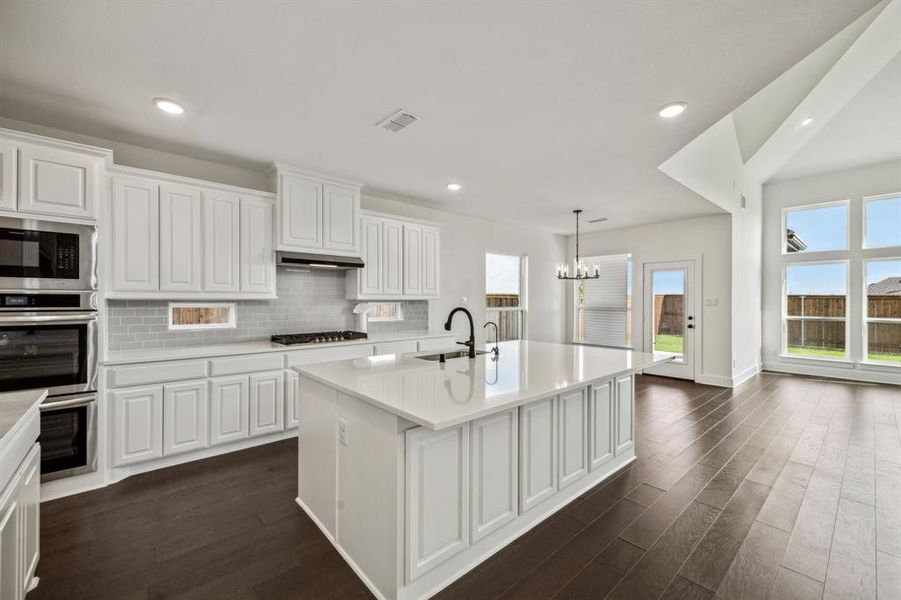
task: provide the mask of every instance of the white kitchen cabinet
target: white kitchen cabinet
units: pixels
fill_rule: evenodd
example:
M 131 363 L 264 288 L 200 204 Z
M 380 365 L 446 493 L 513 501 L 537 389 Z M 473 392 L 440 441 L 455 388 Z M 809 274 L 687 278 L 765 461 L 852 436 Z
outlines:
M 419 427 L 406 432 L 406 510 L 407 520 L 406 535 L 407 581 L 412 581 L 470 545 L 470 525 L 469 424 L 464 425 L 438 432 Z
M 421 264 L 421 292 L 423 296 L 437 297 L 439 294 L 439 284 L 440 280 L 439 265 L 439 231 L 437 227 L 423 226 L 421 242 L 422 243 Z
M 323 236 L 322 245 L 324 249 L 353 253 L 358 251 L 358 237 L 360 200 L 359 189 L 326 183 L 323 186 Z
M 555 494 L 557 490 L 557 432 L 555 398 L 551 397 L 520 407 L 520 513 L 524 513 Z
M 164 385 L 163 426 L 163 454 L 167 456 L 204 448 L 209 445 L 209 407 L 208 386 L 206 380 L 197 380 L 181 383 Z
M 275 266 L 272 234 L 273 224 L 273 202 L 267 199 L 242 196 L 240 202 L 240 288 L 242 292 L 275 293 Z
M 634 425 L 633 404 L 634 378 L 631 374 L 615 378 L 616 414 L 616 427 L 615 454 L 618 455 L 633 448 L 634 443 Z
M 112 215 L 112 234 L 111 247 L 116 249 L 110 255 L 113 265 L 112 286 L 115 291 L 157 291 L 160 285 L 159 266 L 159 241 L 160 237 L 159 216 L 159 183 L 153 180 L 127 177 L 116 177 L 113 184 Z
M 249 401 L 250 413 L 249 432 L 250 436 L 258 436 L 283 431 L 285 411 L 284 406 L 284 375 L 282 371 L 274 371 L 249 375 Z
M 473 543 L 481 539 L 516 518 L 518 514 L 518 456 L 519 452 L 518 437 L 518 409 L 513 409 L 476 420 L 471 423 L 471 534 Z
M 21 145 L 18 152 L 18 211 L 69 217 L 91 219 L 95 218 L 96 195 L 99 189 L 100 169 L 102 162 L 96 157 L 69 151 L 30 145 Z
M 615 419 L 613 387 L 611 380 L 592 385 L 590 390 L 589 409 L 590 428 L 589 435 L 590 444 L 589 465 L 591 470 L 601 466 L 611 460 L 614 456 L 614 427 Z
M 9 483 L 6 490 L 0 494 L 0 597 L 4 600 L 21 600 L 24 595 L 22 591 L 23 586 L 22 582 L 24 555 L 22 551 L 21 536 L 22 509 L 19 496 L 19 477 L 14 477 Z
M 203 191 L 203 226 L 204 249 L 203 272 L 203 290 L 209 292 L 238 292 L 240 287 L 240 199 L 238 195 L 217 191 Z
M 160 188 L 160 215 L 159 238 L 160 270 L 160 291 L 175 291 L 198 292 L 202 291 L 202 258 L 201 193 L 199 189 L 189 187 L 163 184 Z
M 405 295 L 418 296 L 423 294 L 422 273 L 422 225 L 403 224 L 403 272 L 404 276 L 403 289 Z
M 403 246 L 403 226 L 401 222 L 388 219 L 382 219 L 382 232 L 381 275 L 381 293 L 388 296 L 397 296 L 403 293 L 403 269 L 404 265 Z
M 299 374 L 294 370 L 285 370 L 285 406 L 286 410 L 285 417 L 285 430 L 297 429 L 299 425 Z
M 383 294 L 383 288 L 383 220 L 375 217 L 363 216 L 361 220 L 361 257 L 366 265 L 355 274 L 359 279 L 360 294 L 366 296 Z
M 249 434 L 248 420 L 249 416 L 249 396 L 248 391 L 249 381 L 247 376 L 228 377 L 210 379 L 210 437 L 211 445 L 217 445 L 247 438 Z
M 588 473 L 588 405 L 585 390 L 581 389 L 558 395 L 558 428 L 559 450 L 558 489 L 562 489 L 580 479 Z
M 40 555 L 40 444 L 34 444 L 31 450 L 20 468 L 22 473 L 19 483 L 18 492 L 22 523 L 22 578 L 20 582 L 23 597 L 31 589 Z
M 18 150 L 16 145 L 0 140 L 0 210 L 7 210 L 12 211 L 16 210 L 17 204 L 17 154 Z
M 113 390 L 110 395 L 115 425 L 115 434 L 113 442 L 113 463 L 118 466 L 162 457 L 163 435 L 163 386 Z
M 322 182 L 292 173 L 280 173 L 279 178 L 278 205 L 279 236 L 278 247 L 290 250 L 304 250 L 322 248 Z

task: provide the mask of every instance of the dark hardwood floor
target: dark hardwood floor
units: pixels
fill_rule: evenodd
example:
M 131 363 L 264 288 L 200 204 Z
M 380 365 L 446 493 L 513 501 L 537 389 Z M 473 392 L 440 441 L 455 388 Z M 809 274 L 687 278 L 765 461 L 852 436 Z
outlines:
M 592 598 L 791 599 L 824 598 L 901 599 L 901 388 L 763 374 L 733 391 L 655 377 L 639 377 L 636 398 L 637 461 L 603 485 L 594 488 L 439 594 L 440 598 Z M 130 478 L 109 488 L 42 504 L 42 555 L 38 570 L 42 583 L 27 599 L 182 598 L 218 599 L 367 598 L 371 595 L 296 504 L 296 441 L 286 441 Z

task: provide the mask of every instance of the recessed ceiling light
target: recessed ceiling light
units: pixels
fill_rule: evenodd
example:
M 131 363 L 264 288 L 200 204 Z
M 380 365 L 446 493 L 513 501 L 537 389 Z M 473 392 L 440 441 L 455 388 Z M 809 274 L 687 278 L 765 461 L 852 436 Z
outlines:
M 667 104 L 658 109 L 658 114 L 663 118 L 673 118 L 683 113 L 687 107 L 687 103 L 679 101 Z
M 462 185 L 458 183 L 447 183 L 446 188 L 450 191 L 458 191 L 462 189 Z
M 807 116 L 800 124 L 801 127 L 805 127 L 809 125 L 814 121 L 813 117 Z
M 185 111 L 184 107 L 180 104 L 170 99 L 164 98 L 155 98 L 153 101 L 156 107 L 160 110 L 169 114 L 180 115 L 184 113 Z

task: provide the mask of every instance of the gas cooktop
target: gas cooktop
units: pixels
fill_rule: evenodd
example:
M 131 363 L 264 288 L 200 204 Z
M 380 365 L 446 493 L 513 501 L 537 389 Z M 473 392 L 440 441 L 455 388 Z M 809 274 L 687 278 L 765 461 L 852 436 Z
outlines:
M 277 343 L 285 345 L 306 344 L 333 342 L 363 339 L 367 339 L 367 334 L 362 332 L 350 331 L 331 331 L 329 332 L 320 332 L 289 334 L 279 334 L 271 336 L 271 341 Z

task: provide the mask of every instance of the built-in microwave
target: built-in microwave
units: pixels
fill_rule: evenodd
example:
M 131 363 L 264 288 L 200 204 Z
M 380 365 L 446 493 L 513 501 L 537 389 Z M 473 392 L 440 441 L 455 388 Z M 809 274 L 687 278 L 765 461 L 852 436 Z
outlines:
M 97 290 L 96 252 L 97 231 L 95 226 L 0 217 L 0 289 L 13 290 Z

